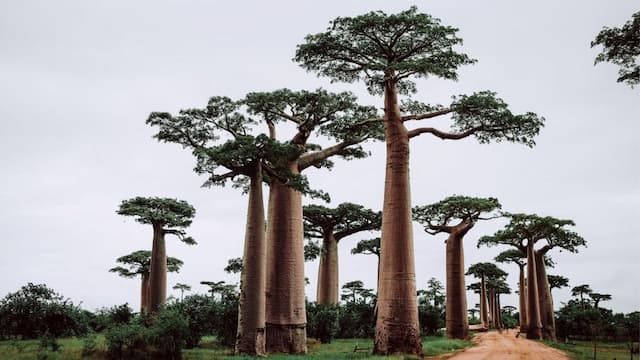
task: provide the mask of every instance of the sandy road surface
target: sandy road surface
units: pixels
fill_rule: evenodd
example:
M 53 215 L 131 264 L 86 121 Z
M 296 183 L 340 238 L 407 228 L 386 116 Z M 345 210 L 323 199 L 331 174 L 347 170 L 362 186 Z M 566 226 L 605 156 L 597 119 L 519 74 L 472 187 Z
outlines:
M 540 343 L 522 338 L 515 338 L 516 330 L 511 330 L 500 333 L 495 331 L 480 333 L 475 337 L 476 345 L 447 359 L 450 360 L 514 360 L 519 359 L 546 360 L 571 360 L 564 353 L 558 350 L 544 345 Z

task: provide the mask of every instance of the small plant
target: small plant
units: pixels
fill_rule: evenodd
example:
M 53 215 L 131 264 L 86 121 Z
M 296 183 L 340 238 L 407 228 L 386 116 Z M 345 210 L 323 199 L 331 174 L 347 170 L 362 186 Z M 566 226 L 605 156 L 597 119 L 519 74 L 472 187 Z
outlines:
M 40 338 L 39 349 L 42 350 L 50 350 L 54 352 L 56 352 L 60 350 L 61 346 L 57 341 L 55 337 L 48 333 L 45 334 L 45 335 Z
M 82 349 L 81 353 L 83 357 L 88 356 L 89 356 L 95 353 L 97 349 L 97 337 L 95 333 L 91 332 L 86 335 L 83 339 L 82 345 Z

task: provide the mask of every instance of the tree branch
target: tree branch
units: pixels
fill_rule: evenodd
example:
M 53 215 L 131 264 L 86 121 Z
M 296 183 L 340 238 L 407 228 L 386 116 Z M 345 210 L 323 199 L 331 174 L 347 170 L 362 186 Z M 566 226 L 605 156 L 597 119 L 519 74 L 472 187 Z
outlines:
M 480 125 L 461 133 L 450 133 L 444 132 L 434 128 L 428 127 L 419 128 L 412 130 L 408 132 L 408 138 L 412 138 L 417 136 L 423 133 L 429 133 L 444 140 L 457 140 L 462 139 L 474 134 L 476 132 L 483 129 L 484 126 Z
M 346 140 L 334 145 L 319 151 L 308 153 L 301 156 L 298 161 L 299 170 L 302 171 L 310 166 L 312 166 L 334 155 L 339 154 L 343 150 L 349 146 L 356 144 L 364 140 L 365 139 L 359 138 L 352 140 L 348 141 Z
M 402 119 L 403 122 L 413 120 L 420 120 L 427 119 L 447 114 L 455 111 L 455 109 L 449 108 L 445 109 L 444 109 L 424 114 L 414 115 L 403 116 Z

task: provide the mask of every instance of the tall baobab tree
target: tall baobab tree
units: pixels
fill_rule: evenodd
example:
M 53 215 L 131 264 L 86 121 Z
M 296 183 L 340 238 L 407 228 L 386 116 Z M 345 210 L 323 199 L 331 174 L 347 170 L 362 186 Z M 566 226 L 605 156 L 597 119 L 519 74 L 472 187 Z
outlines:
M 584 310 L 585 306 L 584 295 L 588 295 L 592 293 L 593 292 L 589 285 L 587 284 L 584 284 L 573 287 L 571 290 L 572 296 L 579 296 L 580 298 L 581 309 Z
M 496 198 L 483 198 L 460 196 L 451 196 L 439 202 L 430 205 L 413 208 L 413 219 L 424 225 L 424 229 L 428 234 L 435 235 L 442 233 L 448 234 L 446 244 L 446 334 L 449 339 L 466 339 L 469 334 L 468 326 L 464 258 L 463 238 L 479 220 L 486 220 L 500 215 L 492 213 L 502 207 Z
M 167 263 L 165 235 L 174 235 L 181 241 L 190 245 L 196 244 L 195 240 L 186 234 L 185 228 L 189 227 L 195 214 L 195 208 L 185 201 L 168 198 L 148 197 L 138 197 L 122 201 L 117 211 L 119 215 L 132 216 L 137 222 L 153 226 L 153 241 L 151 255 L 149 282 L 149 313 L 157 313 L 166 300 Z
M 511 290 L 506 282 L 504 277 L 499 278 L 494 278 L 487 280 L 486 285 L 489 296 L 489 310 L 491 314 L 491 318 L 493 319 L 493 326 L 498 329 L 503 329 L 502 319 L 500 297 L 501 294 L 510 294 Z
M 491 323 L 495 324 L 495 318 L 492 313 L 491 300 L 490 296 L 487 293 L 487 281 L 503 280 L 508 274 L 491 262 L 482 262 L 471 265 L 465 275 L 472 275 L 480 280 L 480 318 L 483 327 L 489 328 Z M 475 286 L 470 286 L 469 289 L 474 289 Z
M 147 313 L 149 308 L 149 300 L 150 288 L 149 283 L 151 259 L 151 251 L 145 250 L 139 250 L 118 258 L 117 257 L 116 262 L 121 263 L 127 267 L 117 266 L 108 271 L 116 273 L 120 276 L 127 278 L 132 278 L 139 275 L 141 278 L 141 302 L 140 309 L 141 313 Z M 167 272 L 178 272 L 183 264 L 182 260 L 172 257 L 167 257 Z
M 640 63 L 637 62 L 640 57 L 640 12 L 637 12 L 632 15 L 632 19 L 628 21 L 621 27 L 609 28 L 605 27 L 599 32 L 594 41 L 591 42 L 591 47 L 599 45 L 603 46 L 602 52 L 596 56 L 595 63 L 608 62 L 620 66 L 617 82 L 623 82 L 632 87 L 636 85 L 640 84 Z
M 381 213 L 365 208 L 360 205 L 349 203 L 341 203 L 335 209 L 319 205 L 308 205 L 303 207 L 304 231 L 306 238 L 322 238 L 322 246 L 319 254 L 320 258 L 317 289 L 317 304 L 339 304 L 339 276 L 338 243 L 346 237 L 365 231 L 379 230 L 381 223 Z
M 360 144 L 368 140 L 382 139 L 382 123 L 368 120 L 378 118 L 376 108 L 357 105 L 355 95 L 346 92 L 337 94 L 320 89 L 315 91 L 294 91 L 283 89 L 267 93 L 250 93 L 244 100 L 250 114 L 260 118 L 269 125 L 271 137 L 276 138 L 276 125 L 282 123 L 295 126 L 295 134 L 286 142 L 303 150 L 297 156 L 288 155 L 280 157 L 279 165 L 288 169 L 296 176 L 311 167 L 326 168 L 333 166 L 331 158 L 338 157 L 348 160 L 368 156 Z M 268 352 L 306 353 L 306 318 L 304 288 L 304 253 L 302 203 L 302 193 L 275 178 L 270 184 L 267 236 L 267 267 L 266 314 L 267 348 Z M 308 142 L 312 135 L 319 135 L 329 139 L 333 144 L 323 149 Z M 321 196 L 317 191 L 309 193 Z
M 456 81 L 458 67 L 476 62 L 465 54 L 453 50 L 463 41 L 456 36 L 457 29 L 442 25 L 440 21 L 412 7 L 405 11 L 389 15 L 381 11 L 373 12 L 353 17 L 340 17 L 333 20 L 325 32 L 305 36 L 305 42 L 297 47 L 295 59 L 306 70 L 313 71 L 334 81 L 352 82 L 363 80 L 371 94 L 384 95 L 384 135 L 386 143 L 386 169 L 383 207 L 382 248 L 374 353 L 383 355 L 397 353 L 422 354 L 416 300 L 415 265 L 414 261 L 409 172 L 409 140 L 422 134 L 430 134 L 444 140 L 454 140 L 474 136 L 482 143 L 493 141 L 511 141 L 533 146 L 533 140 L 543 123 L 543 119 L 532 113 L 513 115 L 505 103 L 489 91 L 455 97 L 453 103 L 447 107 L 429 105 L 413 101 L 404 102 L 401 107 L 410 114 L 403 116 L 398 95 L 416 92 L 415 84 L 409 79 L 433 76 Z M 406 122 L 430 119 L 450 113 L 454 123 L 453 130 L 441 130 L 430 126 L 407 129 Z
M 239 304 L 238 330 L 235 352 L 238 354 L 265 355 L 265 306 L 267 245 L 265 233 L 265 214 L 262 187 L 265 181 L 272 183 L 277 179 L 306 192 L 306 179 L 296 174 L 292 174 L 288 166 L 281 166 L 280 161 L 281 157 L 296 157 L 303 151 L 298 146 L 280 143 L 265 134 L 251 135 L 255 121 L 242 112 L 243 102 L 224 97 L 212 97 L 205 108 L 184 110 L 175 116 L 168 113 L 153 113 L 148 117 L 147 123 L 158 128 L 158 133 L 154 136 L 161 141 L 177 143 L 192 150 L 197 159 L 196 173 L 208 175 L 204 186 L 222 186 L 231 181 L 234 186 L 243 188 L 248 192 L 247 217 L 245 235 Z
M 550 249 L 559 248 L 574 253 L 578 252 L 578 247 L 587 245 L 585 240 L 577 234 L 565 227 L 575 225 L 573 221 L 526 214 L 506 214 L 510 221 L 502 230 L 497 231 L 494 235 L 481 237 L 477 246 L 485 245 L 492 246 L 503 244 L 512 246 L 527 254 L 527 304 L 528 310 L 527 317 L 528 321 L 527 338 L 532 339 L 540 339 L 555 340 L 555 323 L 551 293 L 546 272 L 545 258 Z M 545 244 L 536 249 L 535 244 L 540 242 Z

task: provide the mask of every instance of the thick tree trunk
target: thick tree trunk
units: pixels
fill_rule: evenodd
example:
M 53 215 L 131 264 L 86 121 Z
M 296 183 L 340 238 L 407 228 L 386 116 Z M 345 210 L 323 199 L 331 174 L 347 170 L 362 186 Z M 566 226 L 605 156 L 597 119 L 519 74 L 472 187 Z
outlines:
M 465 278 L 464 254 L 462 241 L 463 236 L 454 232 L 450 234 L 446 244 L 446 333 L 448 338 L 453 339 L 464 339 L 468 337 L 468 327 L 467 308 Z
M 164 304 L 166 300 L 166 283 L 167 271 L 166 248 L 164 235 L 163 224 L 153 224 L 153 240 L 150 270 L 150 289 L 149 312 L 156 314 Z
M 481 323 L 483 328 L 489 328 L 489 321 L 488 316 L 486 287 L 485 278 L 483 274 L 481 277 L 480 301 L 480 317 Z
M 238 325 L 235 349 L 235 354 L 265 355 L 265 299 L 266 277 L 266 254 L 265 217 L 263 201 L 262 181 L 262 174 L 260 164 L 256 164 L 255 175 L 251 179 L 248 206 L 240 289 Z
M 338 252 L 338 243 L 333 234 L 333 230 L 329 230 L 324 236 L 318 271 L 317 298 L 317 304 L 338 304 L 339 300 L 339 275 Z
M 520 266 L 519 264 L 519 317 L 520 333 L 526 333 L 527 329 L 527 316 L 526 295 L 526 291 L 524 269 L 524 265 Z
M 502 312 L 500 300 L 500 293 L 496 293 L 496 317 L 497 321 L 496 321 L 498 330 L 503 328 L 502 316 Z
M 407 130 L 402 121 L 398 102 L 396 82 L 387 79 L 385 87 L 385 114 L 386 166 L 381 245 L 381 263 L 378 296 L 378 308 L 374 349 L 374 354 L 385 355 L 397 353 L 423 355 L 419 328 L 416 292 L 414 249 L 413 243 L 409 171 L 409 140 Z
M 268 222 L 267 249 L 266 319 L 266 350 L 270 353 L 280 352 L 295 354 L 303 354 L 307 352 L 306 341 L 306 316 L 304 290 L 305 281 L 304 270 L 303 230 L 301 193 L 275 180 L 271 183 L 269 203 L 269 213 L 271 217 Z M 291 170 L 294 174 L 298 173 L 297 163 L 292 163 Z
M 556 341 L 555 330 L 555 323 L 551 293 L 544 262 L 544 254 L 536 252 L 536 274 L 538 290 L 540 312 L 541 316 L 542 330 L 542 336 L 544 340 Z
M 141 300 L 140 311 L 143 315 L 144 314 L 148 313 L 149 305 L 149 280 L 150 276 L 149 272 L 146 272 L 141 274 Z
M 535 253 L 532 241 L 528 240 L 527 251 L 527 295 L 528 311 L 527 316 L 528 320 L 527 339 L 542 339 L 542 328 L 540 311 L 538 298 L 539 298 L 538 292 L 536 268 Z
M 495 292 L 492 288 L 490 291 L 489 289 L 489 303 L 490 323 L 490 328 L 496 328 L 496 318 L 495 301 L 496 295 L 495 297 Z

